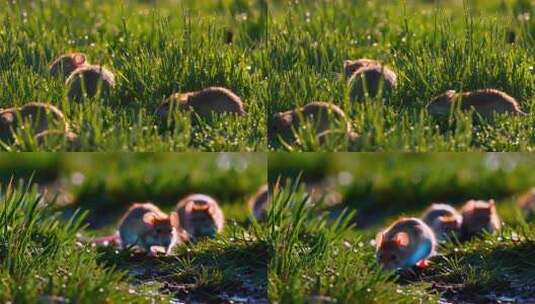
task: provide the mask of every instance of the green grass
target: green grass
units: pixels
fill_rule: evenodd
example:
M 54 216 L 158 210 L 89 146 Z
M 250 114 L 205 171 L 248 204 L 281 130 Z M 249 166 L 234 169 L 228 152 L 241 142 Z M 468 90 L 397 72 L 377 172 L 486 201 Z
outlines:
M 532 18 L 522 17 L 535 14 L 535 6 L 529 1 L 391 1 L 315 1 L 295 2 L 273 1 L 270 12 L 269 58 L 267 70 L 271 76 L 269 83 L 268 120 L 277 112 L 295 108 L 313 101 L 325 101 L 332 102 L 342 108 L 350 118 L 354 130 L 362 136 L 357 146 L 336 138 L 320 144 L 310 129 L 299 132 L 298 140 L 290 146 L 281 145 L 276 139 L 269 143 L 272 149 L 294 151 L 344 151 L 351 150 L 374 151 L 532 151 L 534 146 L 535 92 L 533 67 L 535 63 L 533 56 L 535 25 Z M 488 87 L 503 90 L 516 98 L 529 116 L 522 118 L 501 116 L 489 121 L 478 122 L 468 114 L 456 113 L 452 119 L 441 121 L 431 117 L 424 108 L 432 98 L 451 88 L 458 91 L 479 89 Z M 348 95 L 349 90 L 343 77 L 343 60 L 363 57 L 379 59 L 398 73 L 399 84 L 391 96 L 350 103 Z M 509 31 L 516 33 L 516 44 L 507 44 L 506 37 Z
M 449 302 L 483 303 L 501 301 L 532 301 L 535 296 L 533 287 L 535 243 L 535 222 L 524 219 L 514 202 L 515 197 L 535 184 L 531 174 L 535 165 L 530 154 L 480 154 L 476 153 L 394 154 L 315 154 L 303 154 L 299 162 L 294 154 L 271 154 L 268 161 L 270 165 L 269 179 L 272 184 L 282 178 L 282 188 L 273 195 L 274 207 L 268 219 L 271 242 L 277 253 L 269 262 L 269 296 L 271 301 L 282 303 L 304 303 L 320 299 L 325 301 L 350 302 L 358 299 L 360 303 L 418 303 L 436 302 L 440 299 Z M 495 235 L 487 235 L 464 242 L 452 242 L 441 245 L 436 256 L 431 261 L 431 267 L 422 272 L 395 274 L 381 270 L 375 262 L 375 249 L 371 242 L 379 230 L 401 216 L 418 216 L 433 201 L 445 201 L 459 206 L 468 199 L 485 199 L 496 198 L 499 216 L 505 223 L 503 229 Z M 309 184 L 321 184 L 341 193 L 342 201 L 334 208 L 321 202 L 311 203 L 305 189 L 299 181 Z M 301 175 L 295 173 L 302 167 Z
M 59 296 L 78 303 L 164 303 L 170 300 L 212 302 L 243 300 L 267 301 L 267 266 L 269 250 L 266 225 L 251 222 L 247 201 L 266 180 L 267 165 L 265 156 L 260 153 L 134 153 L 130 154 L 118 153 L 31 153 L 27 154 L 5 154 L 0 156 L 0 171 L 25 185 L 32 179 L 36 183 L 32 189 L 22 186 L 5 191 L 10 179 L 2 180 L 0 207 L 0 296 L 0 302 L 35 303 L 43 296 Z M 171 210 L 179 199 L 193 192 L 207 193 L 220 201 L 226 220 L 226 229 L 215 239 L 176 247 L 171 256 L 155 258 L 111 247 L 97 248 L 77 241 L 77 233 L 87 237 L 113 234 L 121 215 L 131 202 L 151 200 L 166 210 Z
M 66 116 L 73 130 L 80 138 L 78 151 L 260 151 L 266 148 L 265 102 L 267 94 L 267 84 L 263 68 L 267 59 L 265 55 L 266 9 L 262 2 L 244 1 L 210 1 L 199 3 L 195 1 L 162 1 L 155 6 L 146 1 L 29 1 L 5 1 L 0 15 L 0 105 L 3 109 L 33 101 L 48 102 L 60 108 Z M 49 77 L 47 69 L 49 63 L 60 54 L 74 50 L 87 53 L 91 62 L 103 64 L 116 74 L 117 84 L 108 98 L 69 103 L 66 98 L 66 88 L 62 81 Z M 210 119 L 191 118 L 185 113 L 176 114 L 175 123 L 171 125 L 157 119 L 153 114 L 158 105 L 172 93 L 198 90 L 209 86 L 225 86 L 236 92 L 243 100 L 248 114 L 241 118 L 229 116 Z M 72 149 L 65 143 L 52 141 L 40 145 L 30 142 L 9 143 L 4 149 L 11 151 L 60 151 Z M 227 30 L 233 30 L 234 40 L 232 44 L 225 44 Z M 32 133 L 27 130 L 18 133 Z

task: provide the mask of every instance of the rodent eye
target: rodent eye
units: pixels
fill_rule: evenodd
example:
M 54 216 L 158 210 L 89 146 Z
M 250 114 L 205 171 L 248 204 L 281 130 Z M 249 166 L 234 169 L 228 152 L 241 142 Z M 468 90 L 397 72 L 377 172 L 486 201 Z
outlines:
M 397 256 L 395 255 L 391 255 L 391 259 L 394 260 L 398 259 L 397 258 Z

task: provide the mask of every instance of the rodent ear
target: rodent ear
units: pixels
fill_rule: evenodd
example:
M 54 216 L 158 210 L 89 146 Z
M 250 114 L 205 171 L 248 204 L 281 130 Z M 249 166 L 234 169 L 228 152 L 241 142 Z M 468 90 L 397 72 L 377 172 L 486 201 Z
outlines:
M 352 65 L 352 60 L 344 60 L 343 65 L 344 68 L 347 68 L 351 63 Z
M 144 214 L 143 218 L 143 222 L 148 225 L 151 226 L 153 226 L 156 222 L 156 215 L 154 213 L 150 212 L 145 214 Z
M 74 55 L 73 60 L 76 66 L 79 66 L 85 64 L 86 60 L 86 59 L 85 55 L 77 53 L 77 54 Z
M 400 247 L 407 247 L 409 244 L 409 237 L 408 233 L 404 232 L 401 232 L 397 233 L 394 239 L 395 243 Z

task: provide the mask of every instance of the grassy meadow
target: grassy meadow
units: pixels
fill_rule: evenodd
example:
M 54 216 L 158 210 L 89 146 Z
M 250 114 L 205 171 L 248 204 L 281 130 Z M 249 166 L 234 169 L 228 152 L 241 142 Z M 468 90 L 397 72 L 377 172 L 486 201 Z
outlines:
M 273 193 L 273 209 L 268 219 L 269 241 L 277 251 L 269 263 L 269 299 L 275 303 L 347 303 L 351 302 L 366 303 L 530 303 L 535 299 L 534 281 L 535 273 L 535 222 L 524 217 L 515 203 L 517 196 L 535 185 L 535 158 L 529 154 L 433 153 L 429 154 L 353 153 L 303 153 L 299 155 L 278 153 L 269 156 L 269 181 L 273 185 L 280 180 L 280 188 Z M 430 267 L 422 271 L 416 270 L 412 273 L 396 273 L 384 271 L 376 264 L 374 241 L 377 232 L 401 216 L 418 216 L 432 202 L 446 202 L 459 207 L 468 199 L 486 199 L 496 199 L 499 216 L 505 224 L 499 232 L 493 235 L 489 234 L 463 242 L 453 241 L 439 245 L 438 256 L 432 258 Z M 312 201 L 306 189 L 314 184 L 326 194 L 318 200 Z M 340 194 L 338 202 L 328 201 L 328 192 Z
M 2 173 L 0 205 L 0 302 L 23 303 L 129 303 L 229 302 L 242 303 L 267 301 L 267 265 L 269 250 L 265 226 L 250 220 L 247 201 L 266 180 L 266 157 L 259 153 L 237 154 L 188 153 L 182 154 L 163 153 L 151 154 L 95 153 L 82 154 L 32 153 L 0 156 L 0 169 Z M 172 210 L 178 200 L 189 193 L 206 193 L 220 201 L 226 220 L 226 227 L 223 233 L 214 239 L 202 240 L 194 244 L 178 245 L 170 256 L 156 258 L 108 247 L 95 247 L 79 240 L 79 235 L 86 237 L 108 235 L 114 232 L 117 222 L 131 202 L 152 201 L 166 211 Z
M 73 132 L 79 136 L 79 143 L 73 146 L 62 140 L 47 140 L 41 144 L 33 140 L 19 140 L 1 145 L 6 151 L 62 151 L 69 150 L 92 151 L 262 151 L 266 149 L 265 103 L 267 98 L 266 64 L 266 6 L 260 1 L 157 1 L 127 0 L 21 1 L 1 0 L 0 20 L 0 108 L 7 108 L 35 101 L 50 103 L 63 111 Z M 69 103 L 64 82 L 49 75 L 48 66 L 58 55 L 74 51 L 86 53 L 90 62 L 103 65 L 115 73 L 116 85 L 108 97 Z M 177 113 L 171 123 L 159 120 L 154 113 L 159 104 L 173 93 L 196 91 L 211 86 L 220 86 L 229 88 L 242 98 L 247 116 L 221 115 L 203 119 L 186 113 Z M 32 132 L 27 129 L 18 132 L 21 137 Z
M 358 142 L 350 142 L 342 136 L 332 136 L 321 143 L 309 127 L 296 130 L 297 141 L 284 144 L 276 138 L 268 142 L 271 149 L 290 151 L 532 151 L 535 146 L 535 59 L 533 51 L 535 44 L 535 2 L 528 0 L 462 0 L 426 1 L 422 0 L 386 1 L 272 1 L 270 8 L 268 67 L 268 124 L 275 113 L 296 108 L 313 101 L 331 102 L 340 107 L 348 117 L 354 131 L 360 135 Z M 516 98 L 527 117 L 514 117 L 507 115 L 497 115 L 492 119 L 482 120 L 467 113 L 456 113 L 445 119 L 432 118 L 425 109 L 432 98 L 448 90 L 469 91 L 485 88 L 497 88 Z M 349 102 L 349 88 L 344 77 L 344 59 L 370 58 L 379 60 L 398 74 L 398 83 L 391 95 Z

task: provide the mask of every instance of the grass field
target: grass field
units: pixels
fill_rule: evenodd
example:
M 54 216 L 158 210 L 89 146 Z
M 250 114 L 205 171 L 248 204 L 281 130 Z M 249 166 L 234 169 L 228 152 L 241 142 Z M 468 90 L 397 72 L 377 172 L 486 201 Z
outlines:
M 417 154 L 314 154 L 272 154 L 269 158 L 269 178 L 272 183 L 281 178 L 283 187 L 273 195 L 273 210 L 269 220 L 269 239 L 278 253 L 271 259 L 269 269 L 269 298 L 274 303 L 348 303 L 358 299 L 360 303 L 476 303 L 531 303 L 535 298 L 534 282 L 535 268 L 535 222 L 524 219 L 514 202 L 517 196 L 535 184 L 533 173 L 535 166 L 534 158 L 528 154 L 503 154 L 457 153 Z M 439 246 L 439 255 L 432 259 L 430 268 L 410 274 L 397 274 L 381 270 L 375 261 L 375 249 L 371 243 L 378 231 L 401 215 L 418 216 L 432 202 L 441 201 L 460 206 L 468 199 L 491 199 L 496 199 L 499 213 L 505 225 L 498 234 L 485 236 L 464 242 L 450 242 Z M 341 200 L 337 205 L 322 203 L 311 204 L 304 188 L 299 186 L 299 181 L 309 184 L 322 184 L 324 188 L 341 193 Z
M 0 107 L 7 108 L 35 101 L 48 102 L 62 110 L 70 123 L 72 131 L 78 134 L 80 143 L 78 147 L 71 147 L 63 141 L 50 140 L 40 145 L 31 140 L 8 143 L 3 149 L 11 151 L 51 151 L 75 149 L 85 151 L 262 151 L 266 149 L 265 103 L 268 87 L 264 68 L 267 64 L 265 7 L 262 2 L 244 1 L 159 1 L 155 6 L 153 1 L 101 1 L 97 0 L 85 1 L 12 1 L 2 0 L 0 17 Z M 49 76 L 48 65 L 59 55 L 73 51 L 85 52 L 92 63 L 101 64 L 114 71 L 117 82 L 109 97 L 68 103 L 66 87 L 62 81 Z M 248 115 L 238 118 L 230 115 L 202 119 L 182 113 L 176 115 L 174 125 L 158 120 L 153 113 L 161 102 L 173 93 L 199 90 L 210 86 L 223 86 L 232 90 L 242 98 Z M 227 44 L 228 31 L 233 33 L 233 43 Z M 30 130 L 21 130 L 21 134 L 31 134 Z
M 255 153 L 241 154 L 103 154 L 45 154 L 4 155 L 0 156 L 0 170 L 5 178 L 1 184 L 0 215 L 0 302 L 25 303 L 54 303 L 46 300 L 69 301 L 73 303 L 109 303 L 226 302 L 245 303 L 249 301 L 263 303 L 267 302 L 267 265 L 269 250 L 265 226 L 250 221 L 247 200 L 266 180 L 267 163 L 264 155 Z M 171 256 L 154 258 L 109 247 L 97 248 L 77 241 L 77 233 L 87 237 L 112 234 L 120 216 L 132 201 L 152 201 L 165 210 L 171 210 L 180 198 L 194 192 L 207 193 L 220 201 L 226 217 L 226 227 L 223 234 L 214 239 L 176 247 Z M 36 187 L 30 187 L 28 183 L 33 177 Z M 14 182 L 9 186 L 10 173 Z M 48 194 L 42 195 L 44 189 L 48 189 Z
M 532 51 L 535 46 L 535 4 L 530 0 L 452 1 L 339 1 L 271 1 L 268 64 L 266 68 L 270 77 L 268 84 L 268 122 L 278 112 L 296 108 L 313 101 L 327 101 L 338 105 L 348 116 L 355 132 L 360 133 L 360 140 L 353 144 L 335 136 L 322 144 L 310 130 L 299 129 L 296 142 L 283 146 L 276 138 L 269 143 L 270 148 L 291 151 L 346 151 L 351 150 L 374 151 L 532 151 L 535 146 L 535 76 L 534 72 L 535 58 Z M 457 113 L 448 119 L 440 120 L 431 117 L 424 109 L 431 99 L 447 90 L 468 91 L 484 88 L 495 88 L 506 92 L 517 99 L 528 117 L 512 117 L 505 115 L 486 121 L 480 121 L 465 113 Z M 391 95 L 350 103 L 349 89 L 343 76 L 343 61 L 357 58 L 376 58 L 398 73 L 398 84 Z M 513 35 L 515 43 L 508 42 Z

